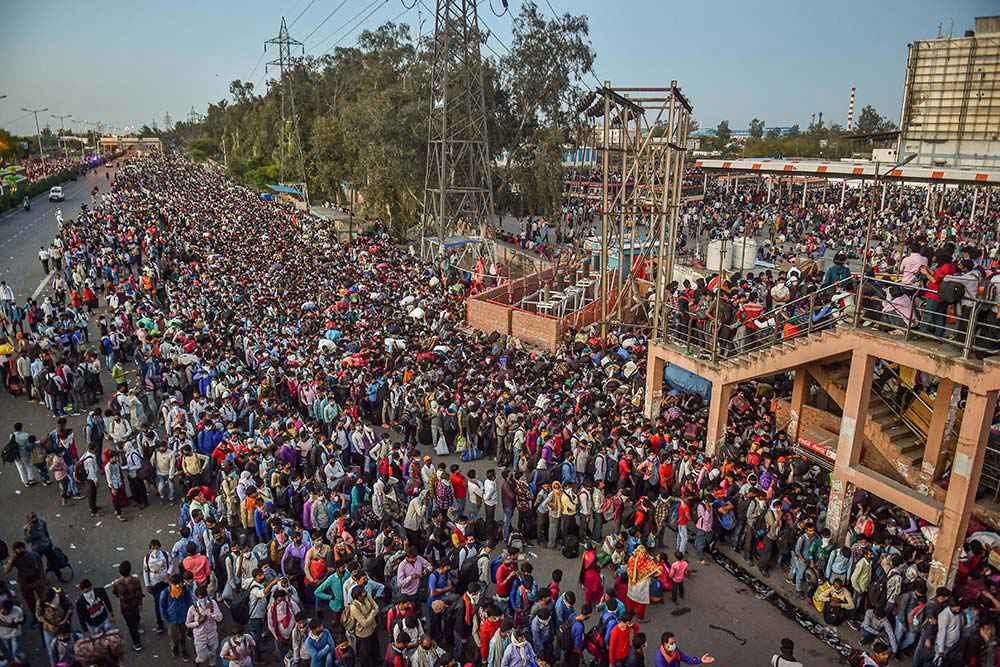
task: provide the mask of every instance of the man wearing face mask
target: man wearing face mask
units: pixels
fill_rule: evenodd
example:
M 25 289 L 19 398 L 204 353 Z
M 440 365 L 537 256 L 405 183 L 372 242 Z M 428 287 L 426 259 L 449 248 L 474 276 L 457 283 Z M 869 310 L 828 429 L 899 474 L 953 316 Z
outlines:
M 655 663 L 656 667 L 677 667 L 682 664 L 692 665 L 705 664 L 710 664 L 715 662 L 715 658 L 707 653 L 700 657 L 688 656 L 678 647 L 676 639 L 673 633 L 669 632 L 664 632 L 661 636 L 661 642 L 656 654 Z
M 83 579 L 79 585 L 81 596 L 75 604 L 81 627 L 85 632 L 94 634 L 113 630 L 114 626 L 111 616 L 111 603 L 106 591 L 102 588 L 96 590 L 89 579 Z
M 168 627 L 171 644 L 171 653 L 175 658 L 182 654 L 187 660 L 188 656 L 186 644 L 186 622 L 189 609 L 193 603 L 190 588 L 184 585 L 182 577 L 177 573 L 170 576 L 170 585 L 161 592 L 158 602 L 160 609 L 160 616 Z
M 200 585 L 196 590 L 194 604 L 188 609 L 185 626 L 192 631 L 196 664 L 205 666 L 214 665 L 216 655 L 219 649 L 218 623 L 222 621 L 222 613 L 217 603 L 208 596 L 206 587 Z

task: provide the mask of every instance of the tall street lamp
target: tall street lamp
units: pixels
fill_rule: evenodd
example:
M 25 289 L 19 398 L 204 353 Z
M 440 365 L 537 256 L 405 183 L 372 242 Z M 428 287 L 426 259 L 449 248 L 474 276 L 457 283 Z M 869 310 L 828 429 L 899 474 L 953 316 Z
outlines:
M 25 112 L 34 114 L 36 125 L 36 133 L 38 141 L 40 154 L 44 168 L 46 163 L 40 132 L 40 127 L 38 119 L 38 114 L 42 112 L 48 111 L 48 108 L 40 108 L 36 109 L 22 108 L 21 110 Z
M 72 118 L 72 114 L 67 114 L 63 115 L 57 114 L 51 114 L 51 117 L 56 118 L 60 120 L 60 141 L 63 145 L 64 153 L 64 157 L 68 157 L 68 153 L 65 144 L 65 140 L 61 138 L 64 131 L 64 120 Z
M 878 200 L 879 180 L 884 173 L 880 173 L 880 164 L 875 162 L 874 183 L 872 191 L 872 198 L 867 223 L 864 249 L 861 264 L 861 276 L 856 299 L 854 325 L 859 325 L 864 304 L 864 285 L 866 278 L 866 271 L 870 250 L 872 232 L 874 224 L 875 210 Z M 913 153 L 890 167 L 885 173 L 890 173 L 894 170 L 906 165 L 916 158 L 917 154 Z

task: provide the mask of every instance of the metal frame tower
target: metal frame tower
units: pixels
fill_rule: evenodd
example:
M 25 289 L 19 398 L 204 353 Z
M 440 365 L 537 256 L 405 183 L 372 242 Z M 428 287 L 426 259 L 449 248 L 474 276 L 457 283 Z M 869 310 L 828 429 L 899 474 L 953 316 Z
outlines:
M 293 124 L 295 145 L 298 155 L 298 170 L 302 183 L 305 199 L 308 204 L 308 193 L 304 165 L 304 158 L 294 97 L 294 89 L 290 82 L 290 75 L 295 65 L 295 60 L 292 55 L 293 48 L 299 49 L 304 56 L 304 44 L 290 37 L 284 16 L 282 18 L 278 36 L 264 42 L 265 54 L 269 45 L 278 46 L 278 58 L 265 63 L 265 72 L 271 67 L 278 67 L 280 72 L 279 92 L 280 96 L 281 130 L 279 162 L 279 181 L 283 183 L 285 178 L 285 155 L 289 143 L 288 120 L 286 113 L 286 105 L 290 107 L 291 119 Z
M 421 253 L 425 254 L 431 246 L 426 243 L 428 228 L 438 241 L 433 247 L 444 253 L 444 240 L 457 232 L 482 238 L 489 249 L 487 236 L 488 222 L 494 212 L 491 166 L 493 157 L 489 149 L 487 119 L 480 50 L 483 34 L 479 31 L 476 0 L 437 0 L 428 122 L 428 150 L 423 209 L 420 231 Z

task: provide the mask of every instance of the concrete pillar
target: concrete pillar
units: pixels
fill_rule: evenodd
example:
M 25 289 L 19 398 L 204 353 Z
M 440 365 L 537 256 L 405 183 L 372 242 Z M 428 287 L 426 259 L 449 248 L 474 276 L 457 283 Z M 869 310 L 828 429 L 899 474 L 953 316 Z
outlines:
M 768 177 L 767 190 L 767 203 L 769 204 L 771 201 L 772 192 L 773 184 L 773 177 Z
M 946 435 L 945 430 L 947 426 L 950 402 L 955 386 L 952 380 L 942 377 L 939 381 L 928 431 L 926 447 L 921 466 L 920 477 L 917 490 L 928 495 L 934 482 L 941 474 L 943 470 L 943 458 L 941 454 Z
M 845 202 L 846 192 L 846 178 L 842 183 L 842 192 L 840 200 L 840 206 L 843 207 Z
M 809 392 L 810 377 L 808 372 L 805 367 L 795 369 L 794 374 L 790 410 L 790 419 L 787 431 L 789 438 L 792 443 L 797 443 L 799 437 L 801 416 L 805 400 Z
M 979 188 L 974 188 L 974 195 L 972 205 L 972 210 L 970 216 L 970 224 L 975 222 L 978 197 Z
M 655 420 L 662 397 L 665 365 L 665 359 L 654 354 L 654 346 L 650 344 L 647 354 L 647 369 L 644 408 L 644 414 L 648 419 Z
M 930 591 L 938 587 L 952 585 L 957 567 L 957 556 L 962 544 L 975 503 L 975 497 L 981 473 L 985 451 L 998 393 L 996 390 L 984 394 L 969 392 L 960 430 L 949 482 L 939 534 L 935 544 L 927 584 Z
M 808 184 L 807 179 L 806 181 L 804 177 L 803 182 L 802 207 L 805 208 L 807 200 Z
M 930 205 L 931 191 L 932 185 L 927 183 L 927 192 L 925 202 L 925 211 L 930 211 Z
M 826 522 L 833 535 L 834 540 L 842 543 L 845 539 L 850 526 L 850 518 L 853 495 L 853 485 L 848 482 L 848 470 L 859 463 L 864 439 L 864 428 L 870 396 L 873 370 L 875 358 L 860 350 L 855 350 L 852 354 L 850 371 L 844 404 L 833 475 Z
M 707 192 L 708 177 L 708 173 L 706 171 L 703 175 L 703 194 Z
M 885 183 L 882 183 L 881 188 L 881 196 L 880 211 L 883 211 L 885 207 L 885 203 L 887 191 L 887 187 Z
M 706 456 L 714 455 L 718 447 L 724 441 L 728 412 L 728 406 L 732 395 L 733 385 L 719 382 L 713 382 L 711 398 L 709 410 L 706 440 Z

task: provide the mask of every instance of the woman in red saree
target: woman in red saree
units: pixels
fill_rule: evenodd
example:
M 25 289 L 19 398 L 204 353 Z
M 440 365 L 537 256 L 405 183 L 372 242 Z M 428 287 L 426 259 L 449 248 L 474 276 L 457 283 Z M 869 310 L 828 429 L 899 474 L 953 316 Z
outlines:
M 599 603 L 604 593 L 603 584 L 597 559 L 596 551 L 593 544 L 587 542 L 582 556 L 581 565 L 580 583 L 583 585 L 585 596 L 585 604 L 589 604 L 595 606 Z

